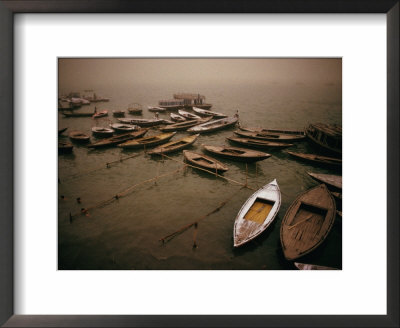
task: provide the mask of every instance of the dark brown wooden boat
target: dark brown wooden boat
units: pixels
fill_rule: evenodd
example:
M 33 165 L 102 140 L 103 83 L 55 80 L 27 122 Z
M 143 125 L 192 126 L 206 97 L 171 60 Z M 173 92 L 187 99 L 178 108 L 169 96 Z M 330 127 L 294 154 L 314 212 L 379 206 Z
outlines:
M 228 167 L 223 164 L 215 159 L 211 157 L 207 156 L 203 154 L 199 154 L 191 151 L 185 150 L 183 152 L 185 160 L 189 163 L 195 166 L 205 169 L 214 173 L 217 172 L 224 172 L 228 170 Z
M 114 130 L 110 128 L 98 127 L 93 127 L 92 129 L 92 133 L 95 137 L 100 138 L 108 138 L 112 136 L 114 132 Z
M 293 145 L 294 144 L 285 143 L 281 143 L 262 140 L 247 138 L 241 138 L 229 137 L 226 139 L 234 143 L 237 143 L 244 146 L 253 148 L 266 149 L 279 149 L 288 147 Z
M 176 141 L 173 141 L 166 144 L 158 147 L 148 153 L 148 154 L 153 155 L 160 155 L 178 151 L 187 147 L 193 144 L 197 139 L 199 135 L 200 134 L 195 134 L 197 135 L 193 135 L 185 137 Z
M 168 133 L 164 133 L 156 135 L 127 141 L 118 145 L 118 147 L 120 147 L 126 149 L 130 149 L 145 148 L 154 146 L 165 143 L 166 142 L 170 140 L 176 133 L 177 132 L 172 132 Z
M 125 111 L 119 110 L 114 110 L 113 112 L 113 116 L 116 117 L 120 117 L 118 118 L 122 117 L 125 117 Z
M 329 157 L 313 154 L 309 154 L 299 153 L 287 151 L 287 153 L 295 157 L 309 162 L 314 163 L 325 166 L 337 168 L 341 168 L 342 166 L 342 160 L 340 159 Z
M 269 129 L 258 127 L 243 127 L 239 126 L 239 129 L 243 131 L 252 132 L 263 133 L 267 133 L 282 134 L 297 135 L 305 137 L 305 133 L 304 131 L 296 130 L 291 130 L 273 129 Z
M 71 131 L 69 134 L 69 138 L 73 141 L 79 143 L 86 143 L 90 141 L 90 136 L 80 131 Z
M 321 149 L 336 156 L 342 156 L 342 127 L 335 125 L 331 125 L 319 123 L 311 124 L 306 128 L 305 133 L 309 141 L 320 149 Z
M 233 132 L 238 136 L 248 138 L 260 140 L 268 141 L 287 142 L 300 141 L 305 139 L 305 135 L 290 134 L 276 133 L 257 132 L 243 131 L 239 131 L 241 130 Z
M 58 154 L 62 154 L 71 153 L 73 149 L 73 145 L 71 143 L 62 141 L 59 141 L 58 144 Z
M 127 109 L 129 114 L 136 115 L 141 115 L 142 113 L 142 105 L 137 103 L 132 103 L 128 105 L 128 109 Z
M 141 137 L 147 133 L 148 129 L 140 129 L 140 130 L 124 134 L 117 135 L 107 139 L 104 139 L 95 143 L 89 145 L 88 147 L 91 148 L 98 148 L 112 146 L 119 144 L 132 139 Z
M 286 259 L 290 260 L 294 260 L 309 253 L 317 248 L 327 237 L 334 223 L 336 212 L 336 207 L 335 202 L 326 185 L 322 184 L 305 192 L 298 196 L 288 209 L 282 221 L 280 232 L 280 236 L 283 252 Z
M 64 112 L 61 113 L 66 117 L 91 117 L 95 114 L 94 113 L 90 113 L 84 112 L 86 113 L 80 112 L 81 113 L 77 112 L 79 113 L 73 112 L 70 113 Z
M 169 125 L 161 129 L 161 131 L 166 132 L 175 131 L 179 131 L 186 130 L 189 128 L 199 124 L 204 123 L 211 120 L 212 118 L 213 117 L 209 117 L 201 120 L 191 120 L 177 123 Z
M 204 149 L 209 152 L 216 155 L 236 161 L 249 162 L 253 162 L 263 160 L 271 156 L 270 154 L 258 151 L 241 148 L 235 147 L 223 146 L 221 147 L 219 146 L 203 145 Z
M 307 172 L 312 178 L 320 182 L 325 183 L 328 187 L 332 187 L 336 189 L 342 189 L 342 176 L 329 174 L 324 174 Z
M 239 118 L 235 117 L 227 117 L 229 118 L 224 118 L 216 120 L 214 120 L 194 126 L 186 131 L 193 133 L 208 133 L 230 127 L 236 124 Z

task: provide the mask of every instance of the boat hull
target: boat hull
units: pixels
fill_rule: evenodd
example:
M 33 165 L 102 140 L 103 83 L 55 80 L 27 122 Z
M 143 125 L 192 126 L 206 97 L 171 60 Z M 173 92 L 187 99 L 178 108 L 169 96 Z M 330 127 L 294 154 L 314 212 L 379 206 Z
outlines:
M 220 162 L 208 156 L 201 154 L 199 154 L 185 150 L 183 152 L 185 160 L 192 165 L 209 171 L 212 173 L 218 172 L 219 173 L 225 172 L 229 169 L 228 168 Z
M 270 157 L 271 155 L 267 153 L 240 148 L 234 147 L 225 147 L 211 146 L 203 145 L 204 149 L 210 153 L 225 158 L 235 161 L 246 162 L 250 163 L 266 159 Z

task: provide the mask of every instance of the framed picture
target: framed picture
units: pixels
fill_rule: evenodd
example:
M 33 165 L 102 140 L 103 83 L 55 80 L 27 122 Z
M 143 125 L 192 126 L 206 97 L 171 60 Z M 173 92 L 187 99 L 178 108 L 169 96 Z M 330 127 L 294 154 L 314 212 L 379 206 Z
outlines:
M 303 4 L 293 1 L 270 3 L 191 4 L 190 9 L 179 2 L 174 3 L 98 2 L 93 3 L 2 1 L 0 5 L 3 28 L 1 36 L 2 51 L 2 140 L 5 153 L 1 160 L 2 188 L 1 255 L 0 289 L 4 297 L 0 304 L 0 322 L 6 326 L 162 326 L 166 324 L 181 326 L 302 326 L 353 325 L 398 326 L 398 178 L 398 24 L 399 2 L 364 1 L 342 4 L 332 1 Z M 200 115 L 199 122 L 207 129 L 207 111 L 239 119 L 241 139 L 225 143 L 243 142 L 249 127 L 265 121 L 265 106 L 276 124 L 287 110 L 285 123 L 276 127 L 299 131 L 307 122 L 322 121 L 341 124 L 343 115 L 343 174 L 345 178 L 343 233 L 343 264 L 341 242 L 331 241 L 335 256 L 320 264 L 341 269 L 322 272 L 299 272 L 290 260 L 290 252 L 282 251 L 278 232 L 257 240 L 246 250 L 232 251 L 241 238 L 231 235 L 231 226 L 240 204 L 226 214 L 223 207 L 238 195 L 229 193 L 235 184 L 249 188 L 234 201 L 241 204 L 269 178 L 278 176 L 286 211 L 296 196 L 314 184 L 313 180 L 292 188 L 297 175 L 309 168 L 293 162 L 290 174 L 288 155 L 275 155 L 261 164 L 247 165 L 221 161 L 232 174 L 201 172 L 162 150 L 160 159 L 153 160 L 149 148 L 140 153 L 119 147 L 117 152 L 89 151 L 78 143 L 72 143 L 73 153 L 53 158 L 56 139 L 48 136 L 58 127 L 61 136 L 71 130 L 93 131 L 90 146 L 102 140 L 99 134 L 113 128 L 122 113 L 139 125 L 161 120 L 167 125 L 177 109 Z M 273 205 L 258 198 L 242 220 L 256 222 L 261 210 L 273 211 Z M 370 184 L 374 181 L 372 190 L 387 190 L 373 195 L 374 207 L 381 208 L 378 221 L 365 200 Z M 317 217 L 323 215 L 305 203 L 303 221 L 299 215 L 288 229 L 310 221 L 308 212 Z M 308 13 L 382 13 L 374 16 L 301 16 Z M 108 16 L 22 15 L 18 13 L 108 13 Z M 193 204 L 178 214 L 179 220 L 162 219 L 177 211 L 173 204 Z M 132 229 L 127 220 L 135 213 L 148 220 Z M 152 16 L 147 13 L 203 13 L 195 16 Z M 373 150 L 374 163 L 358 164 L 361 157 Z M 189 254 L 190 261 L 171 260 L 172 246 L 176 255 Z M 369 134 L 373 126 L 376 135 L 361 142 L 355 135 Z M 208 218 L 216 213 L 217 220 L 231 219 L 225 224 L 214 225 Z M 201 135 L 201 142 L 215 145 L 221 141 Z M 159 216 L 150 212 L 156 198 L 160 204 Z M 146 182 L 145 192 L 132 195 L 131 191 Z M 175 192 L 183 179 L 193 187 Z M 372 276 L 376 280 L 368 289 L 370 295 L 361 296 Z M 90 187 L 91 178 L 104 184 L 96 190 Z M 216 255 L 224 260 L 208 263 L 204 258 Z M 125 203 L 126 214 L 116 214 L 115 208 Z M 234 16 L 209 16 L 210 13 L 241 13 Z M 232 140 L 234 129 L 218 133 Z M 364 270 L 365 260 L 370 261 L 365 276 L 354 279 Z M 127 113 L 140 110 L 145 113 L 140 119 Z M 141 255 L 145 246 L 156 260 Z M 102 170 L 116 174 L 91 173 L 103 164 Z M 318 302 L 314 302 L 321 283 L 324 287 Z M 163 191 L 164 179 L 168 179 L 171 188 Z M 153 138 L 163 131 L 153 130 L 148 134 Z M 82 132 L 69 137 L 82 141 Z M 59 137 L 64 144 L 69 147 L 69 138 Z M 129 174 L 133 168 L 142 170 L 140 174 Z M 196 199 L 196 192 L 209 196 Z M 87 112 L 88 118 L 73 118 Z M 190 150 L 198 154 L 200 148 L 193 146 Z M 300 14 L 289 18 L 281 13 Z M 147 127 L 134 131 L 148 133 Z M 369 243 L 372 233 L 376 238 L 373 244 Z M 132 13 L 136 16 L 119 15 L 115 13 Z M 185 137 L 177 133 L 171 140 Z M 350 41 L 359 38 L 357 47 Z M 306 146 L 295 150 L 312 150 Z M 179 46 L 189 41 L 190 47 Z M 240 288 L 244 280 L 248 288 Z M 85 179 L 75 178 L 84 173 Z

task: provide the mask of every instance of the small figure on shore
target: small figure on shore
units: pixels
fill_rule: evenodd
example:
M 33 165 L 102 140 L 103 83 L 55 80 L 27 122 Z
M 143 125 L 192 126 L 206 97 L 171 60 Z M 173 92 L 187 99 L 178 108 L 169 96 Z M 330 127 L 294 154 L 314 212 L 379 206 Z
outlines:
M 97 107 L 95 106 L 94 111 L 95 115 L 97 112 Z
M 234 117 L 239 118 L 239 112 L 237 109 L 236 112 L 234 116 Z
M 154 119 L 159 119 L 159 114 L 157 111 L 154 116 L 156 118 Z

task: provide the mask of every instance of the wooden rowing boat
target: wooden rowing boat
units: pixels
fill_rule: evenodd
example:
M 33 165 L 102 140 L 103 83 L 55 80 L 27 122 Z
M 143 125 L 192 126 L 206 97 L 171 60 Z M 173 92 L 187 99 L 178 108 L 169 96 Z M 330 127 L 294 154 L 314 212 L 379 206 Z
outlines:
M 224 118 L 228 116 L 222 113 L 212 111 L 196 107 L 193 107 L 193 111 L 202 116 L 211 116 L 215 118 Z
M 342 176 L 329 174 L 324 174 L 307 172 L 311 177 L 320 182 L 325 183 L 329 188 L 329 186 L 333 187 L 337 189 L 342 189 Z
M 167 109 L 165 108 L 160 107 L 148 106 L 148 110 L 151 112 L 166 112 Z
M 192 120 L 197 120 L 201 119 L 201 117 L 197 115 L 193 114 L 183 110 L 178 110 L 179 115 L 180 115 L 187 119 Z
M 187 131 L 191 133 L 208 133 L 230 127 L 236 124 L 239 118 L 235 117 L 230 117 L 228 118 L 224 118 L 200 124 L 189 129 Z
M 58 154 L 62 154 L 71 153 L 73 149 L 73 145 L 71 143 L 62 141 L 59 141 L 58 144 Z
M 247 147 L 263 149 L 279 149 L 289 147 L 293 145 L 293 144 L 286 143 L 282 143 L 267 141 L 255 139 L 246 138 L 242 138 L 228 137 L 226 139 L 234 143 L 236 143 Z
M 125 117 L 125 111 L 119 110 L 114 110 L 113 112 L 113 116 L 116 117 Z
M 101 138 L 105 138 L 113 136 L 114 130 L 110 128 L 98 127 L 92 127 L 92 134 L 96 137 Z
M 161 129 L 161 131 L 166 132 L 175 131 L 179 131 L 186 130 L 189 128 L 199 124 L 204 123 L 211 120 L 213 118 L 211 117 L 200 120 L 191 120 L 177 123 L 173 124 L 170 125 Z
M 96 119 L 96 118 L 100 118 L 103 117 L 108 116 L 108 111 L 106 110 L 102 110 L 104 111 L 97 112 L 91 116 Z
M 188 136 L 178 140 L 170 142 L 164 145 L 160 146 L 149 152 L 148 153 L 148 154 L 153 155 L 160 155 L 178 151 L 187 147 L 193 144 L 197 139 L 199 135 L 200 134 L 195 134 L 197 135 Z
M 275 218 L 280 208 L 281 202 L 281 193 L 276 178 L 273 181 L 258 190 L 247 199 L 240 210 L 236 218 L 234 225 L 233 240 L 234 238 L 234 247 L 238 247 L 246 243 L 255 238 L 268 228 Z
M 164 133 L 152 136 L 150 136 L 138 139 L 127 141 L 118 145 L 118 147 L 120 147 L 126 149 L 130 149 L 145 148 L 150 147 L 164 143 L 170 140 L 176 133 L 177 132 L 171 132 L 169 133 Z
M 332 125 L 320 123 L 315 124 L 311 124 L 306 128 L 305 133 L 308 139 L 311 143 L 324 151 L 334 155 L 335 156 L 342 156 L 342 127 L 337 125 Z
M 125 124 L 119 123 L 112 123 L 114 124 L 110 124 L 110 127 L 115 130 L 116 133 L 124 133 L 136 131 L 140 129 L 140 127 L 136 125 Z
M 125 124 L 131 124 L 146 127 L 159 125 L 165 123 L 163 119 L 159 119 L 155 118 L 151 119 L 137 119 L 123 118 L 119 118 L 118 121 Z
M 337 158 L 328 157 L 314 154 L 309 154 L 299 153 L 287 151 L 287 153 L 295 157 L 309 162 L 316 163 L 322 165 L 331 167 L 340 168 L 342 167 L 342 160 Z
M 291 204 L 282 221 L 280 232 L 280 237 L 284 255 L 286 259 L 293 260 L 311 252 L 315 249 L 325 240 L 333 225 L 336 213 L 336 206 L 333 198 L 326 185 L 322 184 L 305 192 L 298 196 L 295 201 Z
M 64 112 L 61 113 L 66 117 L 91 117 L 95 114 L 91 113 L 83 112 L 78 113 L 72 112 L 70 113 Z
M 141 115 L 142 113 L 142 105 L 137 103 L 132 103 L 130 104 L 129 104 L 127 109 L 129 114 L 136 115 Z
M 71 131 L 69 134 L 69 138 L 73 141 L 79 143 L 86 143 L 90 141 L 90 136 L 80 131 Z
M 170 116 L 171 120 L 172 120 L 176 122 L 182 122 L 187 121 L 185 120 L 187 119 L 182 116 L 174 113 L 170 113 Z
M 303 140 L 305 139 L 305 135 L 290 134 L 276 133 L 259 132 L 241 131 L 235 131 L 234 133 L 239 136 L 242 137 L 260 140 L 270 141 L 287 142 L 291 141 L 290 142 Z
M 317 265 L 294 262 L 294 265 L 300 270 L 337 270 L 339 269 L 335 268 L 324 266 Z
M 224 172 L 228 170 L 228 167 L 223 164 L 215 159 L 211 157 L 207 156 L 203 154 L 199 154 L 191 151 L 185 150 L 183 152 L 185 160 L 189 163 L 195 166 L 211 171 L 212 173 L 219 172 Z
M 88 147 L 91 148 L 98 148 L 112 146 L 119 144 L 132 139 L 141 137 L 147 133 L 148 129 L 140 129 L 140 130 L 124 134 L 117 135 L 107 139 L 104 139 L 95 143 L 89 145 Z
M 221 146 L 217 146 L 203 145 L 204 149 L 209 152 L 216 155 L 230 159 L 236 161 L 249 162 L 253 162 L 263 160 L 271 156 L 270 154 L 258 151 L 251 150 L 242 148 L 225 146 L 219 147 Z
M 283 134 L 296 135 L 305 137 L 305 133 L 304 131 L 296 130 L 291 130 L 273 129 L 269 129 L 258 127 L 239 127 L 240 130 L 244 131 L 262 133 L 266 133 Z

